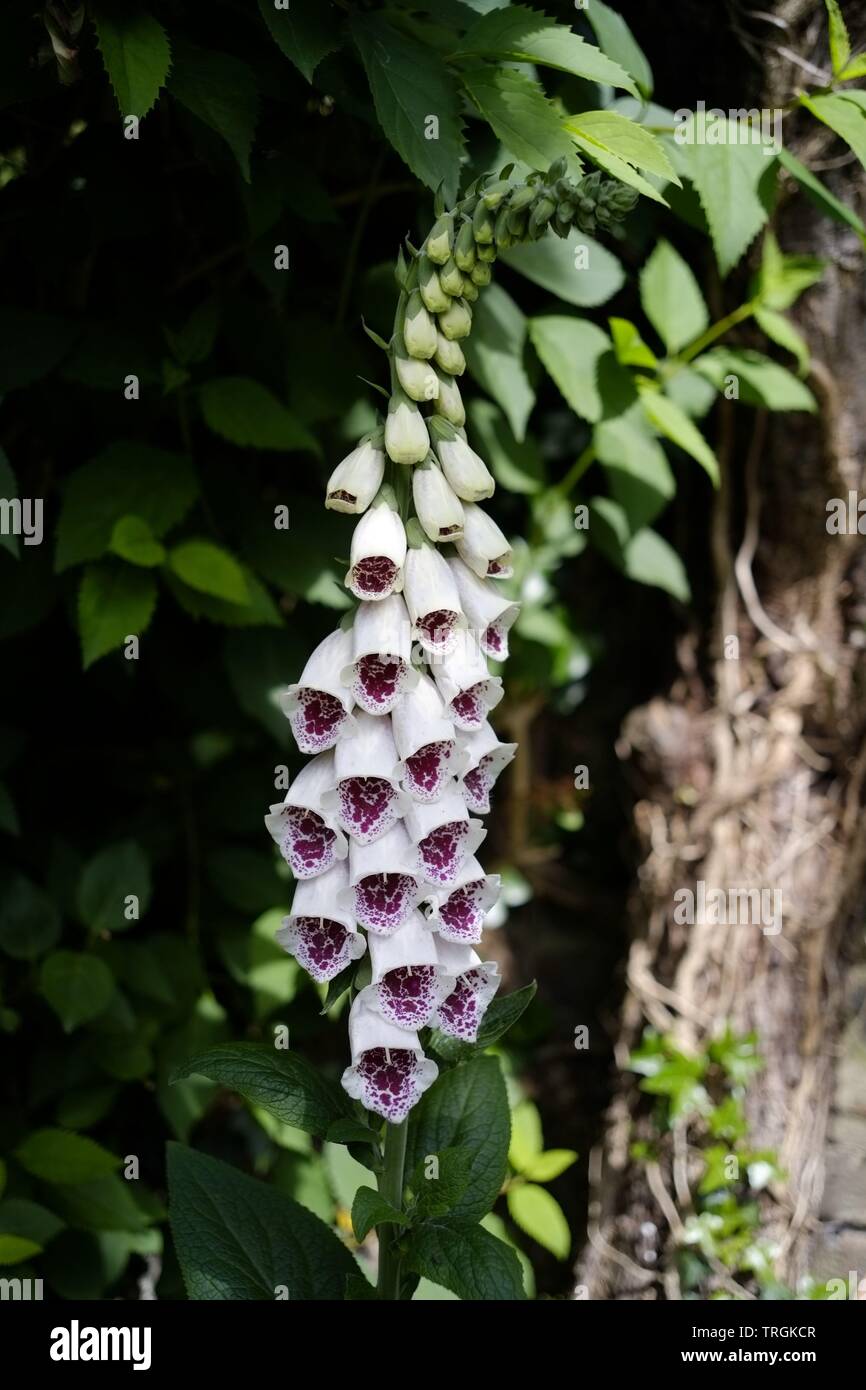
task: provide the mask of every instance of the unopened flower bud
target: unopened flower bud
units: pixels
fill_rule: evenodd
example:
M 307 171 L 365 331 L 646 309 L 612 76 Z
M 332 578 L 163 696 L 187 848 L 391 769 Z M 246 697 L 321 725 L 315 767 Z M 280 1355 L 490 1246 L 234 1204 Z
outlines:
M 395 348 L 394 363 L 399 383 L 405 393 L 416 402 L 436 400 L 439 394 L 440 383 L 435 369 L 429 360 L 410 357 L 399 346 Z
M 412 290 L 405 309 L 402 328 L 402 335 L 405 347 L 411 357 L 426 359 L 433 357 L 436 349 L 436 322 L 428 311 L 418 290 Z
M 457 234 L 454 249 L 454 259 L 461 272 L 469 272 L 475 263 L 476 257 L 475 239 L 473 234 L 472 223 L 468 220 L 464 220 Z
M 444 214 L 435 223 L 426 241 L 424 248 L 431 261 L 438 265 L 444 264 L 451 253 L 453 242 L 453 218 L 451 214 Z
M 430 422 L 430 431 L 441 467 L 448 481 L 458 497 L 471 503 L 492 496 L 495 489 L 494 479 L 479 456 L 445 419 L 440 416 L 433 416 Z
M 461 295 L 463 286 L 463 276 L 458 267 L 455 259 L 451 257 L 440 270 L 439 277 L 441 286 L 451 298 Z
M 385 429 L 385 446 L 388 456 L 396 463 L 411 465 L 422 461 L 429 451 L 429 437 L 424 417 L 402 389 L 398 387 L 391 394 Z
M 462 428 L 465 423 L 465 410 L 459 388 L 455 379 L 446 373 L 437 373 L 438 383 L 437 412 L 457 428 Z
M 512 551 L 505 536 L 492 518 L 481 507 L 467 502 L 464 506 L 464 534 L 457 546 L 460 557 L 475 573 L 482 577 L 504 579 L 510 577 L 513 571 Z
M 468 336 L 471 330 L 472 318 L 471 310 L 464 299 L 453 300 L 447 312 L 438 315 L 438 324 L 441 332 L 448 340 L 458 340 Z
M 461 376 L 465 370 L 466 364 L 463 352 L 458 342 L 447 338 L 440 331 L 437 336 L 437 345 L 434 361 L 441 370 L 453 376 Z
M 450 304 L 451 293 L 444 288 L 435 265 L 426 254 L 422 252 L 418 264 L 418 287 L 421 298 L 425 306 L 430 313 L 435 313 L 446 310 Z
M 494 234 L 494 219 L 489 209 L 485 206 L 484 202 L 480 200 L 475 209 L 472 223 L 474 240 L 479 245 L 492 243 Z
M 479 293 L 479 287 L 471 280 L 471 274 L 464 276 L 463 297 L 467 302 L 471 304 L 477 301 Z
M 430 459 L 414 470 L 412 475 L 413 497 L 416 512 L 424 532 L 435 543 L 457 540 L 463 533 L 463 507 L 438 465 Z
M 490 265 L 480 260 L 471 271 L 471 279 L 474 285 L 480 288 L 489 285 L 492 277 Z
M 340 462 L 333 472 L 327 484 L 325 507 L 345 513 L 356 514 L 364 512 L 379 490 L 384 475 L 385 455 L 380 445 L 375 445 L 369 437 Z

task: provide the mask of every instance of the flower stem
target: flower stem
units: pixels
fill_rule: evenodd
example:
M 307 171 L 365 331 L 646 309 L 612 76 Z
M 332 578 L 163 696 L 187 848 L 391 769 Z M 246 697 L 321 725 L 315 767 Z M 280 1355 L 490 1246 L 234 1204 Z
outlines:
M 398 1124 L 387 1124 L 384 1143 L 384 1164 L 378 1178 L 378 1188 L 380 1196 L 396 1209 L 402 1211 L 404 1172 L 408 1128 L 408 1120 Z M 378 1228 L 379 1248 L 379 1262 L 377 1291 L 380 1299 L 395 1300 L 400 1297 L 400 1254 L 397 1246 L 400 1236 L 400 1229 L 387 1223 Z
M 673 360 L 679 363 L 689 363 L 715 341 L 736 325 L 753 315 L 756 307 L 756 301 L 749 301 L 713 325 L 703 334 L 691 344 L 679 353 Z

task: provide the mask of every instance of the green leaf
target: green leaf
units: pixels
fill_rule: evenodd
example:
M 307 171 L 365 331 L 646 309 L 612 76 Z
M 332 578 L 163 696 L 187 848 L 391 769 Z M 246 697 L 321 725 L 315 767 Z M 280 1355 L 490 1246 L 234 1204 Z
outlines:
M 608 321 L 611 332 L 616 357 L 622 366 L 644 367 L 653 370 L 658 366 L 658 359 L 642 338 L 635 324 L 628 320 L 612 316 Z
M 475 306 L 472 334 L 463 344 L 468 367 L 477 382 L 502 407 L 517 441 L 524 439 L 527 420 L 535 402 L 535 396 L 524 368 L 523 357 L 526 335 L 526 318 L 506 291 L 496 284 L 491 284 Z
M 522 1170 L 524 1175 L 535 1182 L 543 1183 L 552 1181 L 570 1168 L 577 1161 L 578 1155 L 575 1151 L 564 1149 L 554 1149 L 543 1152 L 528 1162 Z
M 83 952 L 57 951 L 46 957 L 41 966 L 39 981 L 40 991 L 59 1018 L 66 1033 L 95 1018 L 108 1006 L 114 991 L 114 982 L 110 971 L 102 960 Z
M 48 1183 L 74 1185 L 112 1174 L 121 1166 L 121 1160 L 88 1137 L 52 1128 L 46 1128 L 33 1132 L 15 1151 L 15 1156 L 24 1169 L 33 1176 Z
M 598 366 L 601 358 L 612 350 L 611 339 L 598 327 L 586 319 L 554 315 L 531 319 L 528 326 L 530 338 L 543 364 L 571 408 L 583 418 L 593 422 L 603 418 L 603 405 L 598 386 Z
M 460 1065 L 440 1077 L 411 1114 L 407 1151 L 408 1171 L 412 1171 L 426 1156 L 438 1154 L 446 1148 L 467 1148 L 472 1154 L 470 1181 L 466 1191 L 453 1210 L 454 1220 L 476 1221 L 492 1207 L 505 1176 L 509 1133 L 509 1113 L 502 1072 L 497 1058 L 482 1056 Z
M 820 180 L 788 150 L 783 147 L 779 154 L 779 163 L 799 184 L 820 210 L 837 221 L 853 228 L 866 244 L 866 226 L 854 210 L 833 195 Z
M 595 149 L 628 165 L 654 174 L 679 186 L 680 181 L 661 142 L 648 130 L 620 113 L 610 110 L 584 111 L 569 118 L 566 127 L 586 152 L 592 155 Z
M 351 15 L 350 30 L 363 62 L 379 122 L 386 137 L 413 173 L 429 188 L 435 190 L 441 186 L 448 202 L 456 196 L 463 139 L 456 83 L 444 62 L 435 50 L 394 28 L 376 14 Z M 430 116 L 437 119 L 436 138 L 430 138 Z
M 718 464 L 716 458 L 703 436 L 684 411 L 668 397 L 654 390 L 646 390 L 641 395 L 641 403 L 646 417 L 656 430 L 681 448 L 703 466 L 714 484 L 718 487 L 719 477 Z
M 565 239 L 550 235 L 508 249 L 501 254 L 500 260 L 536 284 L 548 290 L 559 299 L 579 307 L 594 307 L 607 301 L 622 287 L 625 277 L 621 264 L 602 244 L 573 228 Z M 479 302 L 479 308 L 485 301 L 486 294 Z
M 424 1220 L 441 1216 L 450 1216 L 456 1205 L 463 1197 L 470 1183 L 472 1158 L 471 1152 L 462 1148 L 447 1148 L 438 1153 L 435 1169 L 425 1160 L 419 1164 L 411 1178 L 411 1186 L 416 1199 L 416 1204 L 413 1210 L 412 1222 L 415 1226 Z
M 112 552 L 129 563 L 143 567 L 154 567 L 164 563 L 166 556 L 166 551 L 162 544 L 155 539 L 148 523 L 139 517 L 128 515 L 118 519 L 114 526 L 108 547 Z
M 829 43 L 833 74 L 838 77 L 846 66 L 851 54 L 851 45 L 847 29 L 837 0 L 825 0 L 829 23 Z
M 632 75 L 643 97 L 649 100 L 653 90 L 653 76 L 648 60 L 622 17 L 601 0 L 592 0 L 592 4 L 587 7 L 587 18 L 604 53 Z
M 767 156 L 763 145 L 738 143 L 739 127 L 726 118 L 725 143 L 696 143 L 693 119 L 683 127 L 689 137 L 685 145 L 691 177 L 706 216 L 720 272 L 724 276 L 736 265 L 768 218 L 775 179 L 775 161 Z
M 633 533 L 652 522 L 674 496 L 676 489 L 675 479 L 664 451 L 639 412 L 630 411 L 624 415 L 600 422 L 595 426 L 593 440 L 596 454 L 605 469 L 614 499 L 624 510 L 628 519 L 629 529 Z
M 0 1204 L 0 1232 L 5 1235 L 14 1235 L 34 1241 L 43 1249 L 63 1228 L 64 1223 L 55 1213 L 38 1203 L 25 1198 L 6 1198 Z
M 670 354 L 675 353 L 702 334 L 709 324 L 709 315 L 698 283 L 690 267 L 669 242 L 660 239 L 640 274 L 640 296 L 643 309 Z
M 167 585 L 181 607 L 195 619 L 201 618 L 231 627 L 283 627 L 283 620 L 279 610 L 265 587 L 246 565 L 241 565 L 240 569 L 248 592 L 247 602 L 241 605 L 229 602 L 201 592 L 184 583 L 169 571 L 165 576 Z
M 479 1226 L 429 1222 L 413 1233 L 406 1260 L 409 1267 L 424 1277 L 452 1291 L 461 1299 L 469 1301 L 507 1301 L 520 1300 L 525 1298 L 521 1268 L 514 1250 Z
M 722 390 L 729 376 L 737 377 L 740 400 L 772 410 L 816 412 L 818 403 L 806 385 L 784 367 L 759 352 L 748 349 L 733 349 L 718 347 L 694 360 L 693 367 L 714 384 L 718 390 Z
M 187 1061 L 171 1074 L 172 1083 L 196 1073 L 236 1091 L 252 1103 L 266 1110 L 284 1123 L 321 1137 L 335 1121 L 353 1117 L 350 1102 L 342 1089 L 329 1081 L 299 1055 L 264 1045 L 251 1043 L 235 1043 L 216 1047 Z
M 530 494 L 536 493 L 543 487 L 545 475 L 544 465 L 537 442 L 530 433 L 518 442 L 502 412 L 493 402 L 481 397 L 473 397 L 467 404 L 470 437 L 475 439 L 476 445 L 499 485 L 511 492 Z
M 99 558 L 109 547 L 116 522 L 125 516 L 134 516 L 144 522 L 156 537 L 161 537 L 182 519 L 197 496 L 198 486 L 190 460 L 184 456 L 135 442 L 120 442 L 111 445 L 71 475 L 64 494 L 58 526 L 55 567 L 59 572 L 73 565 Z
M 135 6 L 122 12 L 101 3 L 94 8 L 93 17 L 99 48 L 122 116 L 134 115 L 142 118 L 152 108 L 167 78 L 171 56 L 168 38 L 162 25 L 154 18 Z
M 119 1176 L 112 1174 L 69 1186 L 59 1185 L 51 1196 L 68 1224 L 74 1228 L 88 1231 L 123 1232 L 143 1232 L 151 1225 L 151 1219 L 133 1195 L 134 1184 Z
M 21 1263 L 42 1252 L 42 1246 L 31 1240 L 17 1235 L 0 1233 L 0 1266 L 9 1266 Z
M 259 0 L 259 8 L 267 26 L 280 49 L 311 84 L 314 71 L 319 63 L 339 46 L 340 38 L 333 12 L 320 0 L 292 0 L 289 6 L 277 10 L 273 0 Z
M 866 167 L 866 109 L 854 100 L 855 92 L 841 92 L 832 94 L 811 96 L 803 94 L 800 99 L 803 105 L 847 143 L 862 164 Z
M 621 88 L 638 97 L 639 93 L 628 73 L 616 62 L 585 41 L 568 28 L 534 11 L 518 5 L 510 5 L 481 17 L 461 39 L 454 59 L 488 57 L 503 61 L 535 63 L 554 68 L 594 82 Z
M 518 1103 L 511 1112 L 511 1134 L 508 1155 L 508 1161 L 517 1172 L 522 1173 L 528 1165 L 540 1155 L 543 1150 L 543 1135 L 541 1117 L 537 1106 L 531 1100 L 523 1100 Z
M 167 1148 L 171 1222 L 177 1255 L 190 1300 L 274 1300 L 279 1289 L 286 1289 L 290 1301 L 341 1300 L 347 1279 L 358 1271 L 355 1262 L 335 1234 L 317 1217 L 284 1194 L 204 1154 L 171 1142 Z
M 169 552 L 168 563 L 175 574 L 186 584 L 195 590 L 229 602 L 242 605 L 248 602 L 249 594 L 241 566 L 226 550 L 210 541 L 201 539 L 192 539 L 181 542 Z
M 201 387 L 199 397 L 205 422 L 213 432 L 237 446 L 283 451 L 304 451 L 316 454 L 321 452 L 317 441 L 295 416 L 260 383 L 249 378 L 231 377 L 212 380 Z
M 250 154 L 259 112 L 259 100 L 255 75 L 243 62 L 229 54 L 201 49 L 183 41 L 175 40 L 173 65 L 168 88 L 170 95 L 223 138 L 236 158 L 245 181 L 250 182 Z
M 754 312 L 756 322 L 766 336 L 796 357 L 800 375 L 805 376 L 809 370 L 810 354 L 806 341 L 792 323 L 784 315 L 759 305 Z
M 866 76 L 866 53 L 861 53 L 853 58 L 839 75 L 839 80 L 846 81 Z
M 513 1221 L 528 1235 L 561 1260 L 567 1259 L 571 1249 L 571 1235 L 567 1221 L 561 1208 L 552 1195 L 543 1188 L 532 1183 L 522 1183 L 509 1188 L 507 1195 L 508 1212 Z
M 139 917 L 146 912 L 151 897 L 151 875 L 148 860 L 141 848 L 135 841 L 127 840 L 106 847 L 89 860 L 82 873 L 77 892 L 77 907 L 80 918 L 94 933 L 125 931 L 137 920 L 136 916 L 126 917 L 127 898 L 133 896 L 139 901 L 129 905 L 130 909 L 135 908 Z
M 4 872 L 0 881 L 0 948 L 13 959 L 33 961 L 54 945 L 60 934 L 60 918 L 56 905 L 46 893 L 20 874 Z
M 827 263 L 817 257 L 783 254 L 772 232 L 768 230 L 764 235 L 761 266 L 753 290 L 754 296 L 759 299 L 762 305 L 772 310 L 780 310 L 788 308 L 799 298 L 801 294 L 820 279 Z
M 522 988 L 507 995 L 495 998 L 489 1006 L 479 1029 L 476 1044 L 477 1048 L 485 1048 L 493 1045 L 517 1022 L 532 1001 L 537 991 L 537 985 L 534 980 Z
M 465 72 L 463 79 L 468 94 L 479 111 L 511 155 L 536 169 L 546 170 L 560 155 L 575 160 L 573 144 L 556 110 L 538 83 L 515 69 L 485 66 Z
M 359 1243 L 364 1241 L 371 1229 L 383 1224 L 406 1225 L 406 1219 L 402 1213 L 396 1209 L 373 1189 L 362 1185 L 356 1192 L 351 1212 L 352 1225 L 355 1237 Z
M 630 578 L 637 582 L 660 588 L 685 603 L 691 598 L 688 578 L 681 559 L 668 542 L 655 532 L 645 528 L 632 534 L 626 514 L 620 506 L 609 498 L 597 497 L 590 500 L 590 537 L 594 545 Z

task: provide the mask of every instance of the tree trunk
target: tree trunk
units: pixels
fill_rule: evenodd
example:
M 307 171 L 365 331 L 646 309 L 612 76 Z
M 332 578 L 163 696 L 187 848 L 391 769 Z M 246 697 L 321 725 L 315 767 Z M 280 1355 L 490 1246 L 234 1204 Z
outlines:
M 866 873 L 864 627 L 866 616 L 866 557 L 861 536 L 828 534 L 826 503 L 863 488 L 866 411 L 862 248 L 856 236 L 792 190 L 773 221 L 783 251 L 825 257 L 825 276 L 792 313 L 813 352 L 810 384 L 820 404 L 819 415 L 768 415 L 734 401 L 720 403 L 715 436 L 724 478 L 710 527 L 717 597 L 711 631 L 680 643 L 680 675 L 669 691 L 627 717 L 618 750 L 635 785 L 634 825 L 640 863 L 624 1007 L 615 1051 L 621 1069 L 646 1024 L 673 1036 L 684 1050 L 697 1049 L 728 1019 L 737 1032 L 756 1030 L 765 1065 L 746 1095 L 751 1148 L 776 1150 L 785 1175 L 762 1198 L 763 1235 L 776 1246 L 775 1274 L 790 1287 L 808 1270 L 825 1275 L 866 1267 L 866 1234 L 845 1196 L 866 1172 L 863 1033 L 849 1034 L 839 1112 L 831 1115 L 852 960 L 862 941 L 863 887 Z M 682 1131 L 650 1166 L 630 1158 L 630 1144 L 649 1133 L 647 1100 L 626 1071 L 608 1111 L 605 1137 L 592 1159 L 588 1242 L 576 1275 L 591 1298 L 677 1298 L 682 1295 L 672 1256 L 690 1207 L 695 1164 Z M 755 926 L 677 925 L 673 894 L 701 880 L 709 887 L 780 889 L 784 924 L 776 936 Z M 763 53 L 766 107 L 781 107 L 805 76 L 778 48 L 826 67 L 826 17 L 820 8 L 797 0 L 772 9 L 788 30 Z M 863 175 L 854 160 L 834 160 L 840 143 L 808 117 L 795 126 L 795 150 L 842 198 L 863 213 Z M 713 1280 L 730 1291 L 730 1280 L 720 1268 Z M 827 1163 L 833 1177 L 821 1206 Z

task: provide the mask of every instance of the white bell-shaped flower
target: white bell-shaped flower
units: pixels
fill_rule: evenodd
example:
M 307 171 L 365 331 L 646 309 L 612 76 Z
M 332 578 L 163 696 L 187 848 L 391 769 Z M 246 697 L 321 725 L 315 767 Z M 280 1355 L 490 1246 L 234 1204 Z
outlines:
M 272 804 L 264 822 L 297 879 L 306 879 L 322 874 L 347 855 L 347 843 L 333 811 L 322 803 L 335 786 L 336 780 L 334 753 L 328 752 L 317 756 L 304 766 L 289 787 L 283 803 Z
M 328 482 L 326 490 L 326 507 L 340 512 L 357 514 L 364 512 L 378 492 L 383 480 L 385 464 L 385 453 L 381 445 L 381 431 L 378 445 L 370 438 L 365 439 L 337 465 Z
M 300 751 L 307 754 L 323 752 L 334 746 L 338 739 L 352 727 L 351 711 L 355 701 L 341 680 L 341 673 L 352 656 L 352 640 L 350 632 L 338 628 L 319 644 L 309 658 L 298 682 L 291 684 L 281 698 L 281 707 L 288 718 Z
M 425 1057 L 416 1033 L 402 1029 L 387 1020 L 359 993 L 352 1005 L 349 1018 L 349 1032 L 352 1064 L 343 1072 L 342 1085 L 351 1097 L 392 1124 L 400 1123 L 438 1076 L 438 1068 L 435 1062 Z
M 323 795 L 323 806 L 335 813 L 340 827 L 359 844 L 369 844 L 394 827 L 410 801 L 400 786 L 401 768 L 391 728 L 391 721 L 386 717 L 375 717 L 360 709 L 355 715 L 355 731 L 337 744 L 334 755 L 335 787 Z
M 485 721 L 479 730 L 464 736 L 464 748 L 469 763 L 458 779 L 461 791 L 469 811 L 479 815 L 490 812 L 490 794 L 501 772 L 514 759 L 518 745 L 514 743 L 500 742 L 489 722 Z
M 460 633 L 455 650 L 442 658 L 437 658 L 431 668 L 438 689 L 446 704 L 448 714 L 460 730 L 471 732 L 480 729 L 489 713 L 503 698 L 502 678 L 491 676 L 477 638 L 470 629 Z
M 453 783 L 436 802 L 426 803 L 414 802 L 406 812 L 404 823 L 414 847 L 416 872 L 429 883 L 440 886 L 453 884 L 467 858 L 475 853 L 486 836 L 486 831 L 480 821 L 470 818 L 465 803 L 456 787 Z
M 461 606 L 456 581 L 445 558 L 432 545 L 423 544 L 408 548 L 404 568 L 404 596 L 414 634 L 426 652 L 443 654 L 453 649 L 456 642 L 458 629 L 467 625 Z
M 392 729 L 400 761 L 402 785 L 413 799 L 420 802 L 437 801 L 445 788 L 451 785 L 451 778 L 466 769 L 467 761 L 456 736 L 453 721 L 447 717 L 444 702 L 431 678 L 422 672 L 415 688 L 404 695 L 394 708 L 391 718 Z
M 349 881 L 342 900 L 362 926 L 372 933 L 388 936 L 400 928 L 425 894 L 426 888 L 415 868 L 415 850 L 403 823 L 398 821 L 389 831 L 368 846 L 352 841 L 349 847 Z
M 372 982 L 361 993 L 383 1017 L 403 1029 L 416 1030 L 428 1025 L 436 1009 L 456 989 L 456 976 L 448 974 L 440 967 L 436 941 L 417 910 L 396 933 L 387 937 L 371 935 L 369 944 L 372 973 Z
M 430 446 L 427 425 L 417 406 L 398 385 L 391 393 L 385 427 L 385 446 L 388 457 L 398 464 L 408 465 L 419 463 L 426 457 Z
M 345 861 L 340 861 L 325 873 L 297 884 L 290 912 L 276 933 L 276 940 L 293 955 L 314 980 L 320 983 L 332 980 L 353 960 L 360 959 L 366 948 L 365 938 L 358 932 L 352 913 L 340 906 L 340 898 L 348 883 L 348 868 Z
M 435 543 L 450 541 L 457 542 L 463 533 L 463 505 L 452 489 L 438 465 L 430 458 L 413 470 L 412 481 L 413 499 L 418 519 L 426 535 Z
M 351 690 L 351 698 L 369 714 L 384 715 L 390 712 L 402 693 L 417 684 L 418 673 L 411 664 L 411 628 L 405 604 L 400 596 L 393 594 L 376 603 L 361 603 L 356 613 L 351 631 L 351 656 L 341 672 L 342 684 Z
M 438 941 L 439 961 L 446 973 L 455 975 L 457 979 L 454 991 L 437 1007 L 433 1021 L 441 1031 L 464 1042 L 475 1042 L 484 1015 L 501 982 L 496 962 L 483 962 L 471 946 L 456 944 L 439 936 Z
M 508 633 L 519 615 L 520 604 L 502 596 L 497 586 L 482 578 L 461 559 L 454 557 L 447 562 L 456 583 L 461 605 L 471 629 L 477 634 L 482 651 L 493 659 L 503 662 L 508 656 Z
M 491 497 L 495 489 L 495 480 L 480 457 L 449 421 L 440 415 L 431 417 L 429 429 L 441 467 L 450 485 L 459 498 L 465 501 L 474 502 Z
M 377 501 L 359 520 L 353 533 L 350 552 L 350 567 L 345 577 L 345 584 L 358 599 L 372 602 L 381 600 L 394 592 L 399 592 L 403 584 L 403 568 L 407 547 L 405 530 L 398 512 L 383 499 Z
M 480 577 L 504 579 L 510 578 L 513 572 L 513 561 L 512 552 L 506 537 L 492 518 L 480 507 L 472 503 L 465 503 L 463 534 L 455 543 L 461 559 Z
M 476 944 L 481 941 L 485 916 L 497 902 L 501 889 L 500 875 L 486 873 L 476 857 L 471 856 L 464 864 L 452 885 L 432 890 L 428 895 L 426 909 L 429 929 L 436 932 L 444 940 L 466 945 Z

